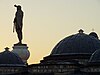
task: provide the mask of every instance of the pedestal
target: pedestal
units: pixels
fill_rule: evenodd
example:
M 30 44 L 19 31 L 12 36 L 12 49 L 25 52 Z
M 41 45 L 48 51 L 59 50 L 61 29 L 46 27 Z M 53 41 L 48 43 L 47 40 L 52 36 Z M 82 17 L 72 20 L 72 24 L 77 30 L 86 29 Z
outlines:
M 16 54 L 21 58 L 23 62 L 27 64 L 27 61 L 30 55 L 30 53 L 28 49 L 27 44 L 14 44 L 12 52 Z

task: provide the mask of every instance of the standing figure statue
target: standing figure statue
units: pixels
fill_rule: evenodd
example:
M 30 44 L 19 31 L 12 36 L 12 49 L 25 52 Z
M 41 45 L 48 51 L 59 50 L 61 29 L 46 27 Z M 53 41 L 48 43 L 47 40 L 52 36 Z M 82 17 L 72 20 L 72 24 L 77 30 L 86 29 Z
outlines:
M 19 42 L 18 43 L 18 44 L 22 44 L 22 37 L 23 39 L 22 33 L 23 21 L 23 11 L 21 10 L 21 6 L 19 4 L 18 6 L 16 5 L 13 6 L 17 8 L 17 13 L 16 11 L 15 17 L 13 22 L 14 24 L 13 29 L 13 33 L 15 29 L 18 37 Z

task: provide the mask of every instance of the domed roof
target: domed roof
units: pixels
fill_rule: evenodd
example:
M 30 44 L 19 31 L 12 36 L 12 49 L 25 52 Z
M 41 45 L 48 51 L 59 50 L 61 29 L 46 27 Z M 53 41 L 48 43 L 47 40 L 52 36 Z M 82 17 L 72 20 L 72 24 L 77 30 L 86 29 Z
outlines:
M 79 33 L 78 33 L 74 35 L 69 36 L 60 41 L 54 48 L 51 53 L 51 55 L 58 55 L 61 54 L 59 55 L 63 54 L 61 55 L 72 54 L 91 54 L 98 49 L 100 49 L 100 40 L 87 34 L 83 33 L 83 30 L 79 30 Z
M 94 37 L 98 39 L 98 37 L 97 33 L 93 32 L 92 31 L 89 35 Z
M 100 62 L 100 49 L 99 49 L 95 51 L 91 56 L 89 62 Z
M 24 64 L 20 57 L 17 55 L 9 51 L 8 48 L 5 48 L 5 51 L 0 53 L 0 64 L 15 64 L 13 65 L 18 64 Z

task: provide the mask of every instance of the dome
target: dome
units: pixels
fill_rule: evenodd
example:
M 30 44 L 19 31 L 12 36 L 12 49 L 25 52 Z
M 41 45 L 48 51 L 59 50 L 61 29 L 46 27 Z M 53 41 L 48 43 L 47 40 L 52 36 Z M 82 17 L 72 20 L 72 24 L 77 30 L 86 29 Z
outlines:
M 19 65 L 17 64 L 21 65 L 19 64 L 23 65 L 21 64 L 25 65 L 24 64 L 20 57 L 17 55 L 9 51 L 8 48 L 5 48 L 5 51 L 0 53 L 0 65 L 3 64 L 14 64 L 14 65 L 16 64 Z
M 98 35 L 94 32 L 91 32 L 89 35 L 94 37 L 98 39 Z
M 100 62 L 100 49 L 99 49 L 95 51 L 91 56 L 89 62 Z
M 83 33 L 83 30 L 79 30 L 79 33 L 69 36 L 60 41 L 53 49 L 51 53 L 51 55 L 58 55 L 61 54 L 59 55 L 73 54 L 91 54 L 98 49 L 100 49 L 100 40 L 87 34 Z

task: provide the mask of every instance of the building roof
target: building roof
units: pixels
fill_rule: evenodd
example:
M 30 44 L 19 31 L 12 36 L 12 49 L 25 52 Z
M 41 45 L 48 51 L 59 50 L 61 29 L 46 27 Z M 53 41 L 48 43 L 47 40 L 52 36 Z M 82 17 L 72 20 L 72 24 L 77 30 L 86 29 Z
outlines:
M 92 31 L 89 35 L 98 39 L 99 38 L 97 34 L 98 33 L 93 32 Z
M 96 50 L 91 56 L 89 62 L 95 62 L 93 63 L 97 62 L 96 63 L 100 62 L 100 49 Z
M 79 33 L 69 36 L 60 41 L 54 48 L 51 53 L 51 55 L 58 55 L 61 54 L 59 55 L 73 54 L 91 54 L 98 49 L 100 49 L 100 40 L 90 35 L 84 33 L 83 30 L 79 30 Z
M 15 65 L 17 64 L 21 65 L 19 64 L 23 65 L 24 65 L 24 64 L 20 57 L 12 52 L 10 52 L 6 47 L 5 51 L 0 53 L 0 65 L 2 65 L 6 64 L 4 65 L 8 64 L 12 65 L 10 64 L 14 65 L 13 64 Z

